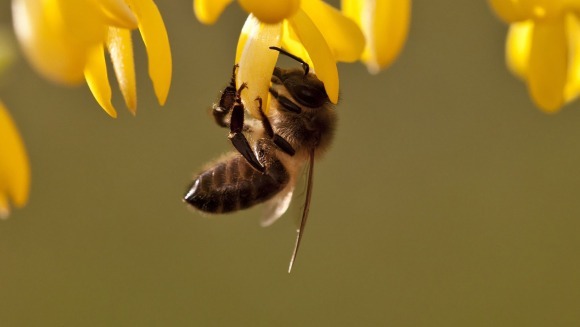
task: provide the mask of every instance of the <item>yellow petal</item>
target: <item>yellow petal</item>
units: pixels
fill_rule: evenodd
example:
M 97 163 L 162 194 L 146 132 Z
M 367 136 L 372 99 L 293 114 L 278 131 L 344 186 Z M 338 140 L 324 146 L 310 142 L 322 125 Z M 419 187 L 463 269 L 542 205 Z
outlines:
M 297 11 L 300 5 L 300 0 L 272 0 L 268 1 L 258 0 L 238 0 L 241 7 L 249 13 L 253 14 L 257 19 L 264 23 L 273 24 L 281 22 L 284 19 L 293 16 Z M 313 0 L 305 0 L 304 2 L 311 1 Z
M 488 2 L 499 18 L 509 23 L 517 22 L 529 19 L 540 20 L 547 20 L 562 19 L 565 11 L 573 7 L 577 7 L 577 0 L 488 0 Z
M 314 66 L 310 57 L 307 51 L 294 31 L 290 26 L 288 20 L 284 20 L 283 29 L 282 46 L 290 53 L 300 58 L 305 61 L 308 65 L 312 67 Z
M 553 112 L 558 111 L 563 104 L 564 100 L 564 88 L 567 77 L 568 66 L 567 62 L 568 58 L 568 51 L 565 27 L 563 20 L 547 23 L 536 23 L 534 26 L 529 62 L 528 86 L 533 99 L 540 108 L 547 112 Z
M 511 72 L 520 78 L 525 79 L 527 75 L 533 28 L 533 21 L 529 20 L 516 23 L 510 25 L 506 42 L 506 63 Z
M 243 104 L 248 111 L 255 117 L 260 117 L 258 109 L 257 97 L 261 98 L 263 102 L 263 111 L 268 112 L 268 99 L 270 82 L 278 55 L 277 51 L 269 49 L 270 46 L 279 46 L 282 29 L 282 24 L 266 24 L 262 23 L 254 16 L 251 13 L 248 17 L 242 33 L 244 36 L 240 37 L 240 41 L 244 43 L 243 46 L 239 46 L 241 49 L 238 63 L 239 67 L 237 71 L 236 83 L 239 88 L 243 83 L 247 83 L 247 89 L 243 90 L 241 94 Z
M 568 0 L 519 0 L 520 5 L 521 9 L 525 16 L 538 20 L 543 20 L 562 19 L 563 17 L 564 11 L 568 5 Z
M 365 46 L 365 37 L 355 21 L 345 16 L 339 11 L 333 7 L 319 0 L 313 0 L 311 1 L 303 1 L 301 7 L 314 23 L 323 36 L 337 61 L 352 62 L 358 60 Z
M 132 114 L 136 114 L 136 89 L 135 74 L 131 33 L 128 29 L 120 29 L 112 26 L 109 30 L 109 35 L 107 45 L 118 83 L 126 104 Z
M 87 57 L 88 50 L 96 44 L 104 41 L 106 34 L 106 29 L 100 20 L 100 16 L 91 14 L 90 9 L 96 9 L 86 1 L 46 0 L 41 2 L 37 0 L 13 0 L 12 7 L 14 28 L 19 42 L 22 47 L 27 58 L 34 68 L 45 77 L 58 83 L 77 84 L 83 80 L 83 72 Z M 89 14 L 85 15 L 88 9 Z
M 259 33 L 259 21 L 257 21 L 253 15 L 249 15 L 245 21 L 240 34 L 237 45 L 236 51 L 235 64 L 237 64 L 240 62 L 241 56 L 244 50 L 249 37 L 251 33 Z
M 107 25 L 129 29 L 136 29 L 138 24 L 137 19 L 133 13 L 127 5 L 123 0 L 92 0 L 101 11 L 106 20 Z
M 411 9 L 411 0 L 403 0 L 365 1 L 347 0 L 343 0 L 343 12 L 349 17 L 357 21 L 365 36 L 366 40 L 366 46 L 361 59 L 367 66 L 369 72 L 374 73 L 386 68 L 394 61 L 402 50 L 406 40 L 409 28 Z
M 0 191 L 0 219 L 7 219 L 10 213 L 10 203 L 8 202 L 8 198 L 3 194 Z
M 564 95 L 566 102 L 572 101 L 574 99 L 580 94 L 580 21 L 575 14 L 567 14 L 566 19 L 567 36 L 569 47 L 569 56 L 568 77 L 564 91 Z
M 30 183 L 30 170 L 28 158 L 25 148 L 17 129 L 8 112 L 4 105 L 0 101 L 0 218 L 7 217 L 10 208 L 8 199 L 11 199 L 14 205 L 18 207 L 24 206 L 28 199 Z
M 104 50 L 102 45 L 97 45 L 90 52 L 87 64 L 85 70 L 85 78 L 90 89 L 97 101 L 108 114 L 115 119 L 117 115 L 115 110 L 111 103 L 111 89 L 109 83 L 106 65 L 104 55 Z
M 334 103 L 338 102 L 339 85 L 338 72 L 335 59 L 323 36 L 309 17 L 300 9 L 294 16 L 288 19 L 289 24 L 296 34 L 308 52 L 313 65 L 313 69 L 318 77 L 324 84 L 329 99 Z
M 532 17 L 526 17 L 526 16 L 521 7 L 521 2 L 518 0 L 488 0 L 489 4 L 493 10 L 498 16 L 499 18 L 508 23 L 516 22 L 524 20 Z
M 205 24 L 214 24 L 217 20 L 226 7 L 233 1 L 231 0 L 194 0 L 193 3 L 194 12 L 196 16 L 199 21 Z
M 147 49 L 149 65 L 149 74 L 154 86 L 155 93 L 161 106 L 165 104 L 171 81 L 172 69 L 172 63 L 171 52 L 166 30 L 164 23 L 156 5 L 152 0 L 126 0 L 134 10 L 139 22 L 139 29 L 144 42 Z
M 52 7 L 46 7 L 45 12 L 52 21 L 50 23 L 57 28 L 62 30 L 62 36 L 72 46 L 74 45 L 86 48 L 105 41 L 107 33 L 107 26 L 105 23 L 105 19 L 99 7 L 92 2 L 95 0 L 77 0 L 73 1 L 67 0 L 43 0 L 42 3 L 53 3 Z

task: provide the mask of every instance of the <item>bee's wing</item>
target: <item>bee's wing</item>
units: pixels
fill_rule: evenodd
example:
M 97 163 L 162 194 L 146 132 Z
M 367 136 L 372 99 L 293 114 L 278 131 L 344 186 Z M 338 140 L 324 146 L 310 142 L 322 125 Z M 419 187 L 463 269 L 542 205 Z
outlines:
M 290 262 L 288 272 L 290 273 L 296 258 L 304 231 L 308 216 L 309 212 L 312 193 L 313 181 L 314 157 L 314 149 L 312 149 L 309 156 L 309 163 L 307 169 L 307 175 L 306 196 L 303 209 L 302 215 L 299 226 L 297 230 L 297 236 L 294 248 Z
M 261 226 L 266 227 L 272 224 L 281 216 L 286 212 L 291 202 L 293 194 L 294 188 L 294 184 L 289 184 L 279 193 L 274 197 L 266 202 L 264 209 L 264 214 L 260 222 Z
M 290 170 L 289 169 L 290 179 L 288 185 L 272 198 L 264 203 L 264 211 L 260 223 L 262 227 L 268 227 L 278 220 L 283 214 L 287 212 L 290 207 L 292 201 L 294 198 L 294 204 L 290 210 L 293 211 L 297 207 L 296 203 L 304 198 L 306 181 L 306 172 L 301 161 L 294 161 L 288 163 Z M 296 217 L 297 226 L 300 223 L 298 217 Z

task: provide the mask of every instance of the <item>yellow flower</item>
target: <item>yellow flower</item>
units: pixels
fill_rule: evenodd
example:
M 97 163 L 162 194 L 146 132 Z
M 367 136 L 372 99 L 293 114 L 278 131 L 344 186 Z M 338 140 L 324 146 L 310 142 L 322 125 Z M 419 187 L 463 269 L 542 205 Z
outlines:
M 368 0 L 342 0 L 342 10 L 345 15 L 355 20 L 362 30 L 366 39 L 366 45 L 363 53 L 361 59 L 366 65 L 369 71 L 374 74 L 388 67 L 397 57 L 401 51 L 405 43 L 409 28 L 411 9 L 411 0 L 386 0 L 382 1 Z
M 247 83 L 248 89 L 242 93 L 242 100 L 247 108 L 254 116 L 259 117 L 256 100 L 258 96 L 265 100 L 264 109 L 268 109 L 269 94 L 268 89 L 272 73 L 278 57 L 278 52 L 269 49 L 270 46 L 282 47 L 306 61 L 324 84 L 330 100 L 334 103 L 338 102 L 339 85 L 336 61 L 357 61 L 364 47 L 364 37 L 355 22 L 341 14 L 338 10 L 319 0 L 281 0 L 275 1 L 239 0 L 240 6 L 250 13 L 243 27 L 238 43 L 235 62 L 239 64 L 237 76 L 237 86 L 243 82 Z M 220 14 L 231 1 L 225 0 L 194 0 L 194 11 L 201 22 L 210 24 L 216 21 Z
M 546 112 L 556 112 L 565 104 L 576 98 L 580 92 L 580 22 L 577 14 L 580 7 L 580 0 L 489 0 L 491 6 L 500 18 L 510 24 L 509 30 L 506 42 L 506 62 L 510 70 L 517 76 L 525 81 L 532 98 L 536 105 Z
M 111 103 L 111 90 L 108 79 L 104 54 L 106 46 L 110 55 L 118 82 L 127 106 L 134 115 L 136 108 L 136 92 L 131 30 L 138 28 L 145 44 L 149 59 L 149 74 L 152 80 L 156 95 L 161 105 L 165 103 L 170 84 L 172 64 L 168 39 L 163 21 L 155 3 L 151 0 L 13 0 L 12 5 L 14 27 L 19 41 L 29 61 L 36 70 L 46 78 L 59 83 L 72 85 L 81 83 L 85 79 L 97 101 L 109 115 L 116 118 L 116 112 Z
M 28 198 L 30 179 L 30 170 L 27 156 L 24 145 L 14 124 L 4 105 L 0 101 L 0 218 L 7 218 L 10 208 L 9 198 L 16 207 L 21 207 L 25 205 Z

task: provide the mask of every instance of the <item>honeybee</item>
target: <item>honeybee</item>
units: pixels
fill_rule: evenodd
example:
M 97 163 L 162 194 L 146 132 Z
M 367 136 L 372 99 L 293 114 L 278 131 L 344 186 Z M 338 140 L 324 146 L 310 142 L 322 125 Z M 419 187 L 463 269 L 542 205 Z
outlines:
M 262 99 L 257 97 L 260 119 L 245 115 L 245 109 L 240 96 L 247 86 L 245 83 L 236 89 L 236 64 L 234 67 L 230 84 L 223 90 L 219 102 L 212 107 L 213 117 L 218 125 L 230 129 L 229 138 L 237 151 L 230 152 L 197 176 L 188 189 L 183 200 L 194 208 L 207 213 L 216 214 L 227 213 L 251 207 L 264 202 L 266 210 L 262 222 L 262 226 L 268 226 L 285 213 L 290 204 L 295 186 L 302 170 L 307 169 L 305 201 L 295 243 L 288 270 L 290 272 L 296 258 L 308 216 L 312 194 L 314 162 L 329 146 L 332 141 L 337 119 L 334 107 L 329 99 L 322 82 L 309 69 L 308 63 L 278 47 L 269 47 L 299 62 L 303 68 L 284 69 L 277 67 L 273 70 L 269 91 L 271 99 L 267 116 L 262 108 Z M 250 136 L 251 144 L 246 135 Z

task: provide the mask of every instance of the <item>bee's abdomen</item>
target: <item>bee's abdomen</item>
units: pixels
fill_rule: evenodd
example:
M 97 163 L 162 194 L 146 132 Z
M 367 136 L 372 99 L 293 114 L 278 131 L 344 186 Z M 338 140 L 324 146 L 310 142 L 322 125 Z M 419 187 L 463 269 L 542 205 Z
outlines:
M 252 168 L 242 156 L 237 155 L 230 159 L 220 162 L 213 167 L 201 173 L 193 182 L 184 198 L 186 202 L 199 210 L 210 213 L 225 213 L 247 208 L 266 201 L 282 190 L 288 182 L 289 176 L 285 168 L 279 160 L 274 160 L 263 174 Z

